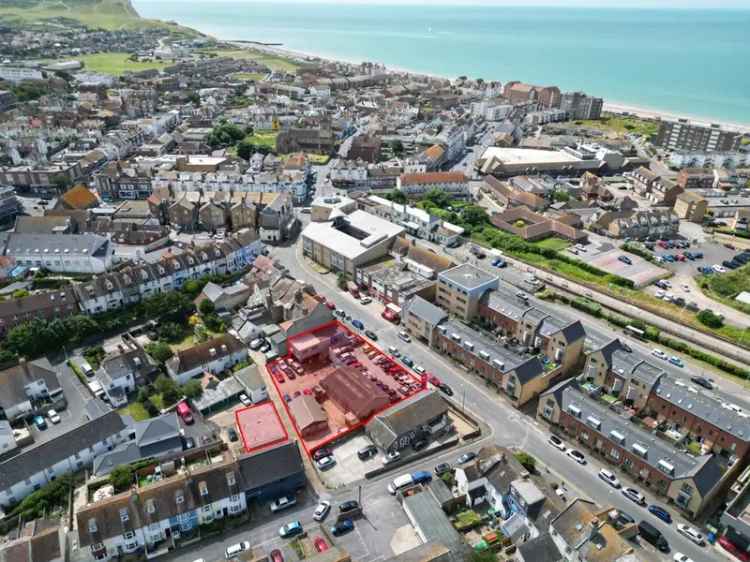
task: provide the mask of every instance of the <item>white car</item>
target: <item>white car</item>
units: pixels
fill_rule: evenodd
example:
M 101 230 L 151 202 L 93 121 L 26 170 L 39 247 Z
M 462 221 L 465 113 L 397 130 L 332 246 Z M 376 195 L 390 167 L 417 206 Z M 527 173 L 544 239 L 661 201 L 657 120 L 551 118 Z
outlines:
M 689 285 L 685 284 L 684 284 L 680 286 L 685 292 L 690 292 L 690 288 Z
M 426 372 L 424 368 L 420 365 L 415 365 L 413 369 L 416 373 L 420 374 L 420 375 L 425 373 Z
M 620 488 L 621 484 L 615 475 L 610 471 L 605 469 L 601 469 L 598 474 L 599 478 L 611 486 L 615 488 Z
M 401 331 L 398 333 L 398 337 L 405 342 L 410 343 L 411 339 L 409 335 L 406 331 Z
M 317 468 L 322 471 L 327 470 L 333 467 L 337 463 L 333 456 L 325 456 L 316 461 Z
M 388 352 L 394 357 L 400 357 L 401 354 L 397 347 L 391 346 L 389 346 L 388 348 Z
M 319 522 L 324 520 L 330 511 L 331 507 L 331 503 L 325 500 L 319 501 L 319 503 L 314 512 L 313 517 L 314 520 Z
M 652 351 L 652 355 L 660 359 L 664 360 L 668 360 L 668 355 L 661 350 L 659 349 L 653 349 Z
M 640 505 L 645 505 L 646 501 L 645 496 L 640 492 L 633 488 L 627 487 L 622 489 L 622 494 L 629 499 L 634 502 Z
M 371 303 L 372 302 L 372 298 L 370 297 L 363 297 L 359 300 L 362 305 L 366 305 Z
M 398 451 L 391 451 L 384 457 L 383 461 L 382 461 L 384 465 L 387 465 L 392 463 L 395 462 L 400 459 L 400 452 Z
M 694 528 L 684 524 L 678 522 L 677 526 L 678 532 L 685 536 L 694 543 L 699 546 L 705 546 L 705 539 L 701 533 Z
M 726 273 L 726 268 L 718 264 L 716 264 L 712 266 L 712 269 L 717 273 Z
M 693 562 L 693 560 L 686 555 L 679 552 L 676 552 L 673 557 L 674 562 Z
M 245 393 L 240 393 L 239 397 L 240 402 L 245 406 L 249 406 L 253 404 L 249 397 Z
M 290 497 L 284 496 L 275 500 L 270 504 L 270 508 L 272 512 L 281 511 L 294 505 L 298 502 L 295 497 Z
M 567 451 L 566 450 L 566 447 L 564 443 L 560 438 L 555 435 L 551 435 L 548 440 L 548 443 L 557 449 L 563 452 Z
M 243 552 L 250 550 L 250 543 L 246 541 L 243 541 L 232 545 L 226 548 L 225 553 L 225 558 L 228 560 L 232 559 L 236 557 Z
M 47 416 L 51 423 L 55 424 L 59 424 L 61 421 L 61 419 L 58 413 L 54 409 L 50 409 L 47 413 Z
M 665 291 L 660 289 L 658 290 L 657 290 L 655 294 L 656 298 L 662 299 L 665 295 Z
M 586 464 L 586 460 L 584 454 L 579 451 L 575 449 L 571 449 L 566 453 L 569 457 L 578 463 L 582 465 Z
M 259 349 L 263 343 L 263 339 L 259 338 L 251 341 L 249 345 L 250 349 L 255 351 Z

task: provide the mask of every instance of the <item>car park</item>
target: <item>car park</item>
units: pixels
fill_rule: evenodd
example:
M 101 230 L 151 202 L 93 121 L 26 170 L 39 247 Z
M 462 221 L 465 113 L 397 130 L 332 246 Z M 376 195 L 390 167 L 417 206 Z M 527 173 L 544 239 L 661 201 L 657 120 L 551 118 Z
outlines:
M 474 452 L 467 452 L 459 456 L 456 462 L 460 465 L 466 464 L 470 462 L 476 458 L 477 454 Z
M 50 409 L 47 413 L 47 417 L 52 424 L 58 424 L 62 421 L 58 413 L 54 409 Z
M 671 524 L 672 520 L 671 514 L 667 510 L 660 506 L 655 504 L 651 504 L 647 508 L 649 512 L 666 523 Z
M 642 493 L 635 489 L 630 487 L 623 488 L 621 493 L 627 498 L 639 505 L 645 505 L 646 503 L 645 497 Z
M 586 460 L 584 454 L 579 451 L 575 449 L 571 449 L 566 453 L 569 457 L 578 463 L 582 465 L 586 464 Z
M 278 512 L 293 506 L 297 503 L 296 497 L 283 496 L 271 502 L 270 508 L 272 512 Z
M 343 519 L 331 527 L 330 531 L 332 535 L 337 537 L 344 534 L 348 533 L 354 529 L 354 523 L 349 519 Z
M 555 435 L 551 435 L 548 440 L 548 443 L 557 449 L 563 452 L 567 451 L 566 450 L 566 447 L 562 440 L 558 437 Z
M 625 525 L 631 524 L 635 523 L 635 519 L 627 513 L 621 510 L 617 510 L 617 515 L 616 519 L 620 524 Z
M 325 500 L 321 500 L 314 511 L 313 515 L 313 519 L 318 522 L 322 521 L 326 518 L 329 513 L 331 509 L 331 503 Z
M 316 465 L 319 470 L 323 471 L 327 470 L 331 468 L 336 464 L 336 460 L 331 456 L 326 456 L 316 461 Z
M 250 543 L 246 541 L 244 541 L 231 545 L 225 549 L 225 559 L 229 560 L 236 557 L 242 553 L 250 550 Z
M 620 483 L 616 476 L 610 471 L 605 469 L 601 469 L 598 474 L 598 477 L 605 482 L 616 489 L 621 487 Z
M 699 546 L 703 546 L 706 544 L 704 536 L 701 533 L 691 526 L 680 523 L 678 523 L 677 528 L 678 532 L 686 537 L 690 540 L 695 544 Z
M 282 538 L 289 538 L 303 533 L 304 531 L 302 525 L 300 521 L 293 521 L 282 526 L 279 530 L 279 536 Z
M 369 445 L 357 451 L 358 458 L 363 461 L 371 458 L 377 455 L 378 451 L 377 447 L 374 445 Z

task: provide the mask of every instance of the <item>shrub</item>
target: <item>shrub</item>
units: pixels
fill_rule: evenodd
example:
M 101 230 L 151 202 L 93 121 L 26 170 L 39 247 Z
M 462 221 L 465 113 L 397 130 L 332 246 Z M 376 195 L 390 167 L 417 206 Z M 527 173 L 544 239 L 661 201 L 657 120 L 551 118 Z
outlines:
M 213 302 L 207 298 L 201 301 L 198 308 L 200 313 L 205 316 L 214 313 L 215 309 L 215 306 Z
M 519 451 L 513 454 L 515 458 L 528 472 L 532 474 L 536 472 L 536 462 L 535 458 L 527 453 L 522 451 Z
M 710 328 L 717 329 L 723 327 L 723 319 L 712 311 L 708 309 L 704 309 L 697 314 L 697 319 L 703 324 Z
M 173 350 L 164 342 L 161 341 L 147 344 L 145 348 L 146 352 L 157 362 L 163 364 L 173 356 Z

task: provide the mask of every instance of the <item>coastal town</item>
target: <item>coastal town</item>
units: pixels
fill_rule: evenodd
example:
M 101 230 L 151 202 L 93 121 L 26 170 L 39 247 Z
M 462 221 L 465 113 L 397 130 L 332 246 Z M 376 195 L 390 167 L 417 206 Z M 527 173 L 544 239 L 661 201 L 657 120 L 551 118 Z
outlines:
M 284 51 L 274 46 L 216 39 L 172 23 L 140 20 L 126 1 L 128 26 L 88 17 L 26 18 L 0 13 L 0 562 L 191 561 L 299 562 L 653 562 L 750 561 L 750 129 L 613 110 L 593 92 L 567 91 L 554 85 L 466 76 L 450 79 L 393 70 L 378 62 L 348 63 Z

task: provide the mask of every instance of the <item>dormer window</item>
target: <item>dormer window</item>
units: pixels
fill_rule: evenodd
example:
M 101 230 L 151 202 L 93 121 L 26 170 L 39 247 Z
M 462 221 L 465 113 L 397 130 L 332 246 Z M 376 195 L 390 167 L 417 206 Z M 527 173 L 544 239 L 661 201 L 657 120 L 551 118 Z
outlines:
M 177 504 L 182 504 L 184 501 L 184 496 L 182 492 L 183 491 L 177 491 L 175 495 L 175 500 Z
M 92 518 L 88 520 L 88 529 L 89 533 L 96 533 L 98 529 L 96 519 Z
M 121 522 L 125 523 L 125 522 L 129 521 L 129 514 L 127 508 L 121 508 L 119 511 Z
M 226 474 L 226 478 L 228 486 L 234 486 L 236 483 L 235 474 L 232 472 L 230 472 Z

